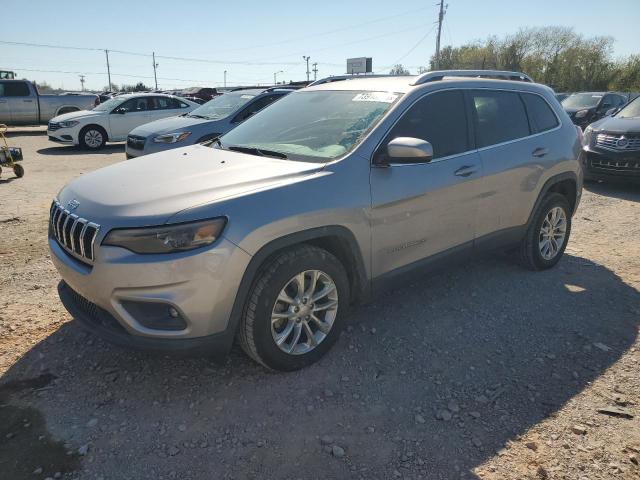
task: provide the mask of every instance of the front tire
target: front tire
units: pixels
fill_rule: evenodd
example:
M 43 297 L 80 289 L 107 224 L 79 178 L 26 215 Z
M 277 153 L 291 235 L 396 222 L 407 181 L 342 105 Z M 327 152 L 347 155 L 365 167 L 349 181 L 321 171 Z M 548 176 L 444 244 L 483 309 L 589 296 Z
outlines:
M 80 131 L 79 138 L 79 143 L 82 148 L 90 150 L 99 150 L 105 146 L 107 139 L 107 133 L 102 127 L 95 125 L 90 125 L 85 127 Z
M 17 164 L 16 163 L 13 167 L 14 175 L 15 173 L 16 177 L 21 178 L 24 176 L 24 169 L 21 165 Z
M 309 245 L 302 245 L 280 253 L 269 259 L 259 272 L 250 292 L 239 332 L 239 341 L 243 349 L 252 359 L 273 370 L 291 371 L 303 368 L 319 360 L 336 342 L 343 327 L 343 319 L 349 304 L 350 289 L 346 271 L 340 261 L 328 251 Z
M 569 239 L 571 228 L 571 211 L 567 198 L 558 193 L 550 193 L 543 200 L 535 212 L 531 223 L 520 245 L 520 256 L 522 265 L 531 270 L 542 270 L 551 268 L 557 264 L 564 252 Z

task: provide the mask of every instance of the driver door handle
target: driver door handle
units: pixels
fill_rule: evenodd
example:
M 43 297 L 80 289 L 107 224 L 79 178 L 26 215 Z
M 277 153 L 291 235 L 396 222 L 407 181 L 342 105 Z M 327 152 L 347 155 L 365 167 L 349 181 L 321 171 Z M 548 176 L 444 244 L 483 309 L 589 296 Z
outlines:
M 533 156 L 536 157 L 540 158 L 545 156 L 548 152 L 548 150 L 547 148 L 539 147 L 540 148 L 536 148 L 532 153 Z
M 465 165 L 456 170 L 454 173 L 457 176 L 463 177 L 467 177 L 471 175 L 477 171 L 476 167 L 471 165 Z

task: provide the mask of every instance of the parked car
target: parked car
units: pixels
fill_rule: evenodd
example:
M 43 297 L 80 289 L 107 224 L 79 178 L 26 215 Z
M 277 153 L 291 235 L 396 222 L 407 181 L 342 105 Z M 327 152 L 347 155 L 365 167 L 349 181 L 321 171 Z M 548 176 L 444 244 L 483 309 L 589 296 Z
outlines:
M 552 268 L 562 257 L 582 190 L 581 145 L 577 130 L 547 87 L 529 82 L 444 76 L 438 71 L 414 77 L 364 78 L 320 84 L 291 93 L 230 131 L 211 147 L 195 145 L 123 162 L 80 176 L 61 190 L 51 205 L 49 244 L 53 261 L 63 280 L 58 287 L 62 302 L 73 316 L 95 333 L 120 344 L 171 351 L 196 349 L 224 355 L 237 337 L 248 356 L 274 370 L 296 370 L 321 358 L 338 338 L 351 305 L 413 273 L 422 272 L 449 257 L 458 259 L 475 250 L 516 246 L 523 264 L 534 271 Z
M 198 104 L 172 96 L 161 94 L 138 93 L 117 96 L 91 110 L 79 111 L 58 116 L 52 119 L 48 124 L 47 132 L 49 140 L 60 143 L 78 145 L 88 149 L 95 150 L 102 148 L 109 141 L 114 142 L 126 140 L 128 133 L 137 126 L 159 119 L 187 113 L 198 107 Z
M 279 88 L 266 88 L 261 89 L 246 89 L 230 92 L 217 97 L 187 114 L 179 117 L 168 118 L 152 122 L 133 129 L 127 137 L 126 156 L 129 158 L 216 139 L 236 126 L 263 108 L 291 92 L 293 89 Z
M 195 87 L 182 90 L 180 95 L 187 97 L 196 97 L 201 99 L 205 101 L 205 102 L 211 100 L 220 94 L 218 93 L 217 88 L 200 87 Z
M 556 99 L 560 102 L 561 102 L 565 99 L 570 95 L 572 94 L 564 92 L 563 92 L 559 92 L 555 94 Z
M 65 95 L 40 95 L 34 83 L 24 80 L 0 80 L 0 123 L 10 125 L 31 125 L 46 124 L 49 119 L 62 114 L 82 110 L 90 109 L 99 104 L 99 97 L 93 94 Z
M 613 114 L 590 125 L 585 129 L 583 141 L 586 154 L 585 161 L 585 178 L 589 180 L 618 178 L 636 181 L 640 180 L 640 96 Z
M 627 102 L 627 96 L 619 93 L 609 92 L 579 92 L 570 95 L 562 101 L 562 106 L 575 124 L 583 128 L 587 126 L 591 123 L 605 116 L 607 111 L 611 109 L 619 108 Z
M 182 97 L 200 105 L 202 105 L 206 103 L 207 101 L 202 99 L 198 97 L 186 96 L 182 96 Z

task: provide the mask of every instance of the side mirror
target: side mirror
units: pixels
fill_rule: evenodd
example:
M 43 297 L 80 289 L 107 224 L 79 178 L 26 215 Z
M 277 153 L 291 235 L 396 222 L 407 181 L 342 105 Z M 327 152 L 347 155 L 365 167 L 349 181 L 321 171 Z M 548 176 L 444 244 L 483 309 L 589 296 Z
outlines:
M 606 116 L 610 116 L 618 112 L 619 109 L 617 108 L 609 108 L 605 113 Z
M 387 146 L 387 155 L 391 161 L 396 160 L 400 163 L 426 163 L 432 160 L 433 156 L 433 147 L 429 142 L 421 139 L 410 137 L 397 137 L 389 142 Z
M 115 108 L 114 113 L 119 114 L 124 114 L 126 113 L 126 109 L 122 107 L 120 107 L 116 109 Z

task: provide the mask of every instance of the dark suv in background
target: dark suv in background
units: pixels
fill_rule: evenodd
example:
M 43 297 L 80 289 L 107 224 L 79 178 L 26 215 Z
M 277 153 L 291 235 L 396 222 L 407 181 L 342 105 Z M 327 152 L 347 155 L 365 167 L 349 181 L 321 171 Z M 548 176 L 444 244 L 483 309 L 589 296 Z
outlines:
M 640 181 L 640 96 L 614 114 L 604 118 L 590 125 L 585 129 L 583 139 L 585 154 L 585 178 L 590 179 L 621 178 Z
M 564 109 L 567 112 L 574 124 L 584 128 L 591 123 L 600 119 L 607 115 L 608 110 L 617 109 L 627 103 L 628 98 L 625 94 L 610 92 L 578 92 L 570 95 L 561 102 Z

